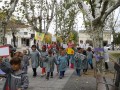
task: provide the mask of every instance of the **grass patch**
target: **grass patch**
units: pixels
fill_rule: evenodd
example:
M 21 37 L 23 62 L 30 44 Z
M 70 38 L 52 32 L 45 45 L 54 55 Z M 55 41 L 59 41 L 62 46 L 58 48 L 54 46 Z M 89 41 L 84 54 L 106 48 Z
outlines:
M 120 53 L 110 53 L 110 55 L 111 55 L 115 58 L 120 58 Z

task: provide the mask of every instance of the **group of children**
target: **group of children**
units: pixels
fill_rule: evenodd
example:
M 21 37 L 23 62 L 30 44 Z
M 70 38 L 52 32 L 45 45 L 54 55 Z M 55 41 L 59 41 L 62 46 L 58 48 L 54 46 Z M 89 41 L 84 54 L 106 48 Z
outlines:
M 0 56 L 0 69 L 6 73 L 6 80 L 5 85 L 3 90 L 26 90 L 28 88 L 29 84 L 29 80 L 27 75 L 29 63 L 29 60 L 31 60 L 31 64 L 33 72 L 33 77 L 36 77 L 37 75 L 37 69 L 40 65 L 41 69 L 42 67 L 41 76 L 46 76 L 46 79 L 49 80 L 49 77 L 53 78 L 53 74 L 55 66 L 56 66 L 58 74 L 59 72 L 59 77 L 61 80 L 64 76 L 65 72 L 69 66 L 69 61 L 68 56 L 64 48 L 61 47 L 57 53 L 54 47 L 54 49 L 52 48 L 47 50 L 46 48 L 47 47 L 43 45 L 42 48 L 43 49 L 39 52 L 37 49 L 36 45 L 32 45 L 31 50 L 28 50 L 28 55 L 26 50 L 23 50 L 23 52 L 16 52 L 14 56 L 11 60 L 4 60 L 7 58 L 1 58 Z M 90 48 L 89 47 L 87 51 L 85 51 L 81 48 L 79 47 L 77 48 L 77 52 L 75 52 L 72 59 L 74 59 L 74 67 L 78 76 L 82 75 L 80 74 L 81 68 L 85 74 L 87 72 L 88 64 L 89 63 L 91 67 L 92 70 L 93 68 L 92 62 L 93 54 Z
M 31 58 L 31 62 L 33 70 L 33 75 L 35 78 L 37 74 L 36 70 L 39 65 L 40 65 L 41 69 L 42 67 L 41 76 L 45 76 L 46 74 L 46 78 L 48 81 L 50 75 L 52 79 L 53 78 L 53 74 L 55 66 L 56 64 L 57 72 L 61 73 L 60 74 L 59 77 L 61 80 L 63 76 L 64 78 L 64 73 L 67 68 L 68 64 L 67 66 L 67 58 L 65 52 L 66 51 L 62 48 L 60 51 L 60 53 L 56 53 L 56 50 L 52 48 L 53 49 L 49 49 L 47 50 L 45 45 L 42 46 L 42 51 L 40 51 L 40 53 L 36 50 L 36 46 L 34 44 L 31 49 L 33 50 L 29 51 L 29 56 L 34 58 Z

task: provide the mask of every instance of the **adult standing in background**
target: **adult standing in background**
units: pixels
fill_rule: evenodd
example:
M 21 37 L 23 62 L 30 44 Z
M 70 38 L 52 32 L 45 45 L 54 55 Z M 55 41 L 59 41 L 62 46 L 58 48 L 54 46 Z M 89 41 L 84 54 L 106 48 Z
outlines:
M 69 59 L 71 63 L 71 66 L 69 67 L 74 68 L 74 42 L 71 40 L 69 40 L 68 44 L 67 42 L 68 48 L 67 49 L 68 61 L 68 67 L 69 65 Z M 69 51 L 70 49 L 70 53 Z
M 79 47 L 85 49 L 85 45 L 81 39 L 80 42 Z
M 104 53 L 105 65 L 105 69 L 108 70 L 109 66 L 108 68 L 109 56 L 108 49 L 105 43 L 104 48 Z
M 74 42 L 71 40 L 70 39 L 67 45 L 68 45 L 68 48 L 74 48 Z

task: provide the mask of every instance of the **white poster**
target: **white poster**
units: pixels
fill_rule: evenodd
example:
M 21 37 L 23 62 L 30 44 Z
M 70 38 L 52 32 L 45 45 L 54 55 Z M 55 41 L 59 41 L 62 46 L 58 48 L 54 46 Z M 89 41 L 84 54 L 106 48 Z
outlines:
M 67 44 L 63 44 L 63 48 L 67 48 L 68 47 Z
M 52 37 L 52 41 L 55 42 L 56 42 L 56 37 Z
M 9 56 L 9 47 L 5 46 L 0 46 L 0 56 Z

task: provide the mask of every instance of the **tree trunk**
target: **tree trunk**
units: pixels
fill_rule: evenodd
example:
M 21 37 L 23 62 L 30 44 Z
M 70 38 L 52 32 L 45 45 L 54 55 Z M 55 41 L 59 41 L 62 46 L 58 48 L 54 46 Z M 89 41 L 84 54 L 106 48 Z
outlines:
M 12 33 L 13 39 L 13 43 L 14 47 L 16 47 L 16 43 L 14 42 L 16 42 L 16 38 L 14 34 L 14 32 Z
M 3 31 L 2 26 L 2 22 L 0 20 L 0 45 L 4 44 L 3 43 Z
M 100 82 L 104 82 L 104 76 L 105 66 L 104 55 L 103 40 L 103 29 L 102 25 L 96 26 L 95 24 L 93 27 L 93 42 L 95 53 L 96 65 L 96 69 L 95 67 L 96 71 L 95 69 L 96 73 L 96 77 L 97 85 L 97 90 L 101 90 L 102 87 L 102 90 L 106 90 L 106 88 L 105 84 L 99 83 Z M 102 57 L 97 57 L 97 56 L 101 56 Z

